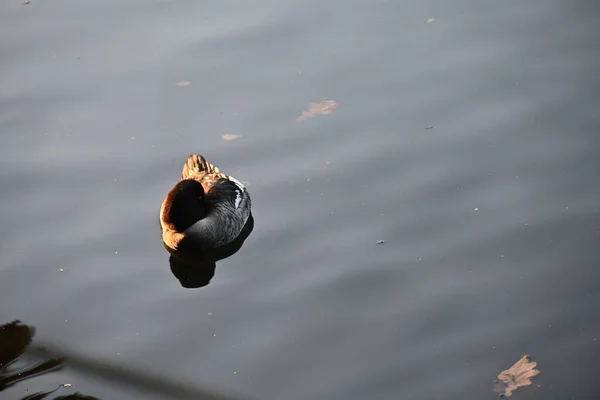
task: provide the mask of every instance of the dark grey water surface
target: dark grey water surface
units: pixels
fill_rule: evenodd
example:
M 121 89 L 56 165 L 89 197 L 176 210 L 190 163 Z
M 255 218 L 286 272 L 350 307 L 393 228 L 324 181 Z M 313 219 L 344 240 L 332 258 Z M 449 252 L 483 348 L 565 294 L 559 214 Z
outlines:
M 600 396 L 600 185 L 600 113 L 599 12 L 592 2 L 536 1 L 203 1 L 31 0 L 31 4 L 5 0 L 0 6 L 0 324 L 18 319 L 37 328 L 36 339 L 55 342 L 85 353 L 181 379 L 263 399 L 495 399 L 490 382 L 524 354 L 531 354 L 541 372 L 530 387 L 519 389 L 513 398 L 577 399 Z M 157 211 L 190 152 L 200 152 L 224 171 L 248 182 L 253 200 L 254 230 L 238 254 L 219 262 L 213 282 L 201 289 L 184 289 L 172 273 L 160 237 Z M 10 399 L 70 382 L 77 391 L 105 399 L 137 399 L 141 395 L 66 369 L 18 384 L 0 395 Z M 340 104 L 333 113 L 296 122 L 303 109 L 327 96 Z M 243 135 L 237 140 L 223 141 L 224 133 Z

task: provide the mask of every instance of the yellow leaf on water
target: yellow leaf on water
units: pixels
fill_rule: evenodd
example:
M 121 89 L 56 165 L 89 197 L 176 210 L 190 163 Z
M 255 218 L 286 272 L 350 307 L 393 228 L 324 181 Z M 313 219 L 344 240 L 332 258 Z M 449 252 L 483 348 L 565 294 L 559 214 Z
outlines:
M 527 386 L 532 384 L 530 378 L 539 374 L 540 370 L 535 369 L 537 362 L 530 362 L 530 356 L 525 355 L 510 368 L 501 372 L 498 376 L 498 381 L 494 381 L 494 391 L 498 392 L 502 396 L 511 396 L 513 391 L 520 387 Z
M 227 141 L 234 140 L 242 137 L 242 135 L 236 134 L 223 134 L 221 138 Z
M 436 19 L 431 17 L 429 18 L 428 18 L 426 22 L 428 23 L 432 23 L 436 21 Z
M 324 115 L 332 113 L 335 108 L 337 108 L 337 103 L 333 100 L 324 99 L 323 101 L 310 103 L 308 110 L 302 112 L 300 116 L 297 119 L 297 121 L 301 121 L 305 119 L 314 117 L 318 115 Z
M 189 81 L 181 81 L 176 84 L 176 85 L 180 87 L 187 87 L 192 83 Z

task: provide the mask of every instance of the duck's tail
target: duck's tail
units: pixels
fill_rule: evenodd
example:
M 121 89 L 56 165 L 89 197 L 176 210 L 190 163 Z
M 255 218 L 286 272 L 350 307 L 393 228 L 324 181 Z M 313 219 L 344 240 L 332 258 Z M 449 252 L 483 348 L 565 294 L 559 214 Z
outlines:
M 191 154 L 183 168 L 182 179 L 191 179 L 199 175 L 204 172 L 209 173 L 220 173 L 219 169 L 205 160 L 204 157 L 199 154 Z

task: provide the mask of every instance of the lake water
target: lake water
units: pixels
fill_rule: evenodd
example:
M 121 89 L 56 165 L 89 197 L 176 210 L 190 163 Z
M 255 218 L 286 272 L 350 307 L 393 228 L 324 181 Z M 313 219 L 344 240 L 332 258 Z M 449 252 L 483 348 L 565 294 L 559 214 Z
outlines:
M 597 43 L 600 32 L 598 8 L 587 2 L 541 1 L 272 1 L 130 1 L 6 0 L 0 8 L 0 325 L 17 319 L 36 328 L 35 341 L 55 343 L 86 355 L 251 398 L 297 400 L 477 399 L 496 398 L 491 382 L 526 353 L 541 370 L 530 386 L 518 389 L 512 398 L 589 399 L 600 397 L 600 138 L 600 56 Z M 211 284 L 197 289 L 184 288 L 170 270 L 169 257 L 161 242 L 158 213 L 162 200 L 180 176 L 186 157 L 199 151 L 223 171 L 247 182 L 253 201 L 254 229 L 239 252 L 219 262 Z M 105 399 L 141 399 L 139 393 L 67 368 L 18 383 L 0 394 L 0 398 L 15 399 L 65 383 L 74 385 L 55 393 L 63 395 L 74 391 Z M 303 110 L 326 97 L 338 103 L 333 112 L 297 121 Z M 223 140 L 223 134 L 242 135 L 234 140 Z

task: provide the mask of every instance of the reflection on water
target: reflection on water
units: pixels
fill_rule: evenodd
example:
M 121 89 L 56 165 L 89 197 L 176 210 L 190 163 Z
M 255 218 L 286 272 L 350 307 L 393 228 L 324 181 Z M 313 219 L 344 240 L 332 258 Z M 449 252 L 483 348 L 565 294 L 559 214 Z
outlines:
M 30 364 L 20 367 L 16 367 L 15 364 L 23 362 L 20 358 L 27 350 L 30 345 L 35 334 L 35 329 L 24 324 L 17 320 L 0 326 L 0 392 L 14 385 L 19 382 L 47 373 L 59 370 L 63 368 L 66 360 L 64 357 L 53 357 L 34 364 Z M 22 400 L 41 400 L 60 389 L 66 387 L 71 387 L 67 384 L 61 384 L 53 390 L 44 392 L 38 392 L 22 398 Z M 55 397 L 54 400 L 63 399 L 85 399 L 92 400 L 97 398 L 82 395 L 76 393 L 63 396 Z
M 164 247 L 168 250 L 170 254 L 169 261 L 172 273 L 180 282 L 183 288 L 199 288 L 208 285 L 215 274 L 216 262 L 231 256 L 240 250 L 244 242 L 251 233 L 254 227 L 254 219 L 251 213 L 248 220 L 237 238 L 228 244 L 219 248 L 210 250 L 198 251 L 194 248 L 192 244 L 188 243 L 184 239 L 179 246 L 178 250 L 174 250 L 170 248 L 163 242 Z
M 135 369 L 124 367 L 121 362 L 104 361 L 60 348 L 50 344 L 31 344 L 35 329 L 17 321 L 13 322 L 0 326 L 0 392 L 21 381 L 50 372 L 56 371 L 66 366 L 85 374 L 92 375 L 96 378 L 100 378 L 113 384 L 120 384 L 134 389 L 139 392 L 182 400 L 186 399 L 203 400 L 233 400 L 234 397 L 199 388 L 181 381 L 170 380 L 161 375 L 155 375 Z M 19 400 L 41 400 L 46 398 L 51 394 L 62 388 L 72 388 L 71 384 L 66 383 L 58 385 L 55 389 L 48 391 L 41 391 L 24 397 Z M 77 393 L 54 397 L 54 400 L 99 400 L 98 398 Z M 18 363 L 26 363 L 21 358 L 24 354 L 42 360 L 36 364 L 20 367 L 13 367 Z

